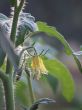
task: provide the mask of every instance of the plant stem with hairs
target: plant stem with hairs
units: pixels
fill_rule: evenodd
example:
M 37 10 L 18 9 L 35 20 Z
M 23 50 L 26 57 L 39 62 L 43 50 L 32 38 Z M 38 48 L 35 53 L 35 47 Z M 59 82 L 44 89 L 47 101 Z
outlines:
M 6 104 L 6 110 L 15 110 L 15 106 L 14 93 L 13 84 L 14 86 L 13 81 L 13 76 L 12 69 L 13 67 L 8 58 L 7 57 L 6 71 L 6 72 L 8 76 L 9 77 L 5 80 L 3 82 L 5 94 Z M 12 43 L 13 42 L 15 48 L 15 44 L 16 32 L 17 26 L 19 15 L 22 9 L 24 2 L 24 0 L 21 0 L 19 6 L 15 6 L 17 5 L 15 3 L 14 13 L 12 26 L 11 31 L 10 37 Z
M 31 74 L 29 70 L 27 69 L 29 68 L 25 68 L 25 70 L 27 77 L 29 89 L 30 98 L 31 100 L 31 104 L 29 105 L 32 105 L 34 103 L 35 99 L 35 97 L 33 91 L 32 84 L 31 75 L 29 74 Z

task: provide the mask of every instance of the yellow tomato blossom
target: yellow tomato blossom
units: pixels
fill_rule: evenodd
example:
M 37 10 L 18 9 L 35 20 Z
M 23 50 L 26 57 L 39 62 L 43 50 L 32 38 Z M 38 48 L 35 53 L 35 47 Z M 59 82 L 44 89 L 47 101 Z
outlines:
M 41 74 L 47 74 L 48 72 L 45 66 L 41 57 L 39 56 L 33 56 L 32 63 L 31 65 L 33 72 L 36 74 L 34 75 L 37 80 L 39 80 L 39 79 L 41 76 Z

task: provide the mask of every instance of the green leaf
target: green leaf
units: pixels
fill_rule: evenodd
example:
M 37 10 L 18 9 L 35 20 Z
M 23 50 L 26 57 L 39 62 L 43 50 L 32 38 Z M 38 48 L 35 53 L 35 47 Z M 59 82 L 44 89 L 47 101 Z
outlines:
M 56 59 L 52 60 L 44 60 L 44 63 L 47 69 L 52 76 L 57 78 L 59 81 L 61 85 L 61 91 L 63 95 L 67 100 L 68 101 L 70 102 L 73 98 L 74 94 L 74 82 L 72 78 L 72 76 L 68 69 L 63 65 L 65 64 L 63 64 L 59 61 Z
M 9 36 L 8 35 L 4 33 L 4 30 L 1 26 L 0 35 L 0 45 L 4 52 L 7 54 L 10 61 L 16 70 L 17 69 L 18 69 L 19 58 L 14 50 L 12 42 L 10 40 L 9 38 L 8 40 Z
M 50 86 L 54 92 L 55 94 L 58 86 L 58 81 L 56 77 L 54 77 L 50 74 L 49 74 L 45 77 Z
M 45 84 L 48 83 L 50 87 L 53 91 L 55 94 L 57 91 L 58 86 L 59 82 L 58 84 L 58 80 L 55 76 L 54 78 L 53 75 L 49 74 L 47 75 L 43 75 L 41 78 L 41 79 Z
M 28 102 L 29 98 L 28 92 L 27 88 L 28 90 L 27 83 L 26 85 L 25 81 L 21 81 L 23 80 L 19 81 L 16 83 L 15 95 L 16 93 L 16 99 L 22 106 L 23 107 L 27 107 L 28 106 Z
M 18 27 L 18 32 L 16 38 L 17 38 L 16 41 L 16 46 L 17 46 L 23 43 L 25 39 L 25 37 L 30 37 L 30 34 L 37 31 L 38 28 L 35 22 L 35 18 L 33 16 L 32 17 L 30 13 L 23 13 L 19 16 L 20 20 L 20 23 Z
M 1 13 L 0 14 L 0 21 L 7 20 L 8 20 L 8 17 L 5 15 Z
M 29 87 L 27 79 L 26 73 L 23 71 L 22 75 L 20 79 L 21 80 L 18 80 L 15 84 L 15 90 L 16 100 L 19 104 L 20 106 L 26 108 L 31 106 L 31 100 L 29 91 Z
M 65 39 L 63 35 L 62 35 L 56 30 L 57 29 L 51 26 L 48 26 L 46 23 L 38 21 L 37 23 L 39 30 L 39 31 L 47 33 L 49 36 L 53 36 L 57 38 L 64 46 L 66 54 L 71 55 L 72 53 L 72 49 L 71 48 Z
M 39 29 L 39 33 L 40 31 L 43 32 L 44 32 L 48 34 L 48 36 L 53 36 L 57 38 L 63 45 L 66 53 L 68 55 L 72 55 L 74 58 L 75 62 L 76 62 L 79 69 L 82 74 L 82 69 L 81 64 L 78 58 L 75 58 L 78 56 L 73 55 L 73 51 L 69 44 L 65 39 L 64 36 L 59 33 L 56 29 L 57 28 L 51 27 L 53 26 L 48 26 L 46 23 L 38 21 L 37 24 Z

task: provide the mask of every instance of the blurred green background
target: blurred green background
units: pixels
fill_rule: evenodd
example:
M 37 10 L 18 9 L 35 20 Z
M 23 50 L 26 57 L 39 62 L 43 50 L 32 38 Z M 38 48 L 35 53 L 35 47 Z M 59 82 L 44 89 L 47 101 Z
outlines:
M 75 51 L 80 50 L 80 46 L 82 43 L 82 0 L 27 0 L 28 3 L 26 7 L 25 11 L 30 13 L 36 18 L 36 22 L 38 20 L 46 22 L 50 25 L 54 26 L 58 29 L 60 33 L 62 33 L 70 44 L 71 46 Z M 50 44 L 52 49 L 54 49 L 54 54 L 56 51 L 56 55 L 55 53 L 54 56 L 61 60 L 70 70 L 73 76 L 75 83 L 75 96 L 72 102 L 68 103 L 61 94 L 60 90 L 60 86 L 59 83 L 56 89 L 57 82 L 56 78 L 54 83 L 54 80 L 51 76 L 50 78 L 52 79 L 48 79 L 53 81 L 51 82 L 53 86 L 54 91 L 53 93 L 52 89 L 49 84 L 45 83 L 45 85 L 43 82 L 39 81 L 37 87 L 39 89 L 35 92 L 39 94 L 35 96 L 38 98 L 39 97 L 48 97 L 52 98 L 56 100 L 56 102 L 57 103 L 48 105 L 40 106 L 40 109 L 49 110 L 82 110 L 82 76 L 79 72 L 77 67 L 75 63 L 71 57 L 65 55 L 63 49 L 62 45 L 54 38 L 47 38 L 45 35 L 43 39 L 47 42 L 45 43 Z M 2 13 L 8 16 L 10 15 L 10 11 L 9 0 L 0 0 L 0 13 Z M 79 58 L 82 60 L 82 57 Z

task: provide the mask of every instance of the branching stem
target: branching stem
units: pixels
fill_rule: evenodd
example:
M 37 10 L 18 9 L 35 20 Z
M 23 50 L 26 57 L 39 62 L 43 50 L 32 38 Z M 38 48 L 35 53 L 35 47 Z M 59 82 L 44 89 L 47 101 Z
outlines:
M 13 86 L 14 86 L 13 82 L 13 78 L 12 69 L 13 67 L 10 62 L 8 58 L 7 57 L 6 71 L 7 74 L 6 75 L 9 77 L 6 78 L 6 77 L 4 74 L 4 77 L 1 72 L 0 77 L 3 79 L 5 78 L 7 79 L 6 80 L 2 80 L 3 82 L 4 90 L 5 94 L 6 106 L 6 110 L 15 110 L 15 104 L 14 95 L 14 91 Z M 17 26 L 19 15 L 23 6 L 24 2 L 24 0 L 21 0 L 19 5 L 18 7 L 15 3 L 14 13 L 12 25 L 11 31 L 10 38 L 14 45 L 15 48 L 15 42 L 16 34 Z

